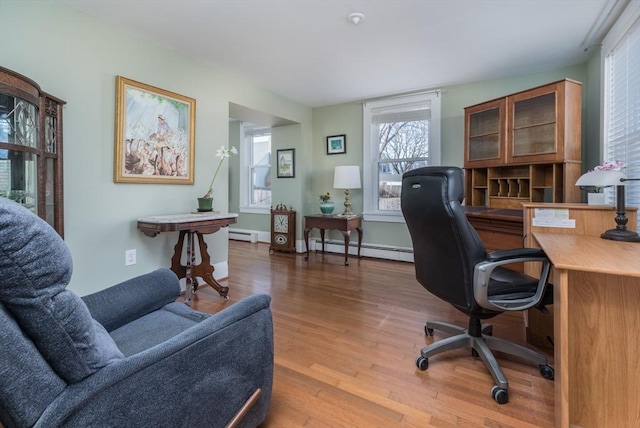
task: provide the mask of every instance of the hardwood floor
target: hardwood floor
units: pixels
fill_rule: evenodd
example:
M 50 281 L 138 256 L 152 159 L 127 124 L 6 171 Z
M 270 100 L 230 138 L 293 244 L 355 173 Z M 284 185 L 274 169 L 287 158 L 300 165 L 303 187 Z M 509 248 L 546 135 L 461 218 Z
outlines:
M 338 254 L 311 253 L 308 263 L 302 256 L 282 253 L 269 254 L 268 245 L 230 241 L 229 279 L 220 283 L 230 286 L 229 301 L 224 301 L 209 287 L 200 287 L 192 307 L 202 311 L 214 313 L 249 295 L 263 293 L 271 294 L 275 336 L 275 363 L 274 384 L 270 414 L 263 427 L 552 427 L 554 418 L 553 382 L 542 378 L 537 367 L 508 356 L 498 355 L 498 359 L 510 383 L 510 402 L 504 405 L 497 404 L 489 394 L 494 382 L 480 360 L 471 356 L 468 350 L 455 351 L 431 357 L 428 371 L 419 371 L 414 363 L 422 346 L 444 337 L 438 331 L 433 338 L 424 336 L 424 324 L 427 319 L 443 320 L 466 325 L 465 315 L 431 295 L 415 280 L 413 264 L 373 259 L 350 259 L 350 266 L 343 266 L 344 258 Z M 525 344 L 522 313 L 502 314 L 491 320 L 496 336 Z

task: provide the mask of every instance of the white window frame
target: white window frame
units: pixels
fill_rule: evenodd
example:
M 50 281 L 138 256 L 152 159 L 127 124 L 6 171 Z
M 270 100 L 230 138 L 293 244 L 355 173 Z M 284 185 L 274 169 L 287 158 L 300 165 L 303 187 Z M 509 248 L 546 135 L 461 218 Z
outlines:
M 429 166 L 441 165 L 441 91 L 431 91 L 423 93 L 371 101 L 363 102 L 363 218 L 367 221 L 372 221 L 402 223 L 405 221 L 401 211 L 381 211 L 378 207 L 378 161 L 379 141 L 374 141 L 371 131 L 372 125 L 372 110 L 383 107 L 388 107 L 425 102 L 430 102 L 431 117 L 429 128 Z
M 270 215 L 271 205 L 263 205 L 251 204 L 252 182 L 251 178 L 252 170 L 252 164 L 253 142 L 252 135 L 245 132 L 247 127 L 256 127 L 256 125 L 246 123 L 242 123 L 240 127 L 240 177 L 239 181 L 240 185 L 240 205 L 239 209 L 241 213 L 262 214 Z M 265 131 L 269 127 L 264 127 Z
M 617 147 L 610 147 L 612 133 L 610 124 L 612 112 L 611 107 L 612 99 L 610 90 L 612 81 L 610 58 L 620 46 L 621 42 L 628 42 L 627 38 L 632 28 L 636 28 L 634 37 L 638 37 L 640 30 L 637 26 L 640 25 L 640 0 L 631 0 L 631 1 L 611 29 L 603 41 L 602 56 L 602 98 L 604 102 L 602 112 L 602 154 L 603 160 L 610 161 L 620 160 L 626 163 L 625 175 L 629 178 L 640 178 L 640 114 L 636 114 L 632 111 L 624 111 L 627 113 L 624 120 L 625 128 L 625 139 L 616 138 Z M 626 192 L 626 205 L 640 206 L 640 182 L 634 181 L 628 181 Z M 633 105 L 633 102 L 640 103 L 640 91 L 627 90 L 626 95 L 630 100 L 624 103 L 625 106 Z M 637 85 L 640 78 L 640 69 L 633 68 L 626 73 L 628 80 L 623 80 L 623 83 L 630 84 L 629 80 L 636 78 L 633 84 Z M 615 190 L 606 188 L 607 203 L 613 203 L 615 199 Z M 629 56 L 634 55 L 632 51 L 621 51 Z M 624 153 L 623 158 L 613 153 Z M 637 135 L 629 134 L 631 132 Z

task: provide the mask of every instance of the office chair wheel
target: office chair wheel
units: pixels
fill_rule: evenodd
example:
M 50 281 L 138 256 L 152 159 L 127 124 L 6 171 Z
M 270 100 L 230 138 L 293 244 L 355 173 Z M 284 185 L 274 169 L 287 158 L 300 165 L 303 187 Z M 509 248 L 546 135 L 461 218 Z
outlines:
M 416 360 L 416 365 L 419 369 L 423 371 L 428 369 L 428 359 L 421 356 L 418 356 Z
M 506 404 L 508 401 L 508 392 L 506 389 L 499 387 L 496 385 L 491 389 L 491 394 L 494 400 L 499 404 Z
M 429 328 L 425 326 L 425 334 L 429 336 L 434 336 L 434 330 L 433 328 Z
M 540 373 L 542 377 L 549 380 L 553 380 L 554 378 L 554 370 L 551 366 L 547 365 L 540 365 Z

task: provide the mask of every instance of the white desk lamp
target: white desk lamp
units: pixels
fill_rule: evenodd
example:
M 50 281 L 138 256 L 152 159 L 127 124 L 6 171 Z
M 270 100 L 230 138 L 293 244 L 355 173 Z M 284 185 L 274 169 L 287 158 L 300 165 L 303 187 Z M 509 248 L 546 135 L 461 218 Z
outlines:
M 588 186 L 601 187 L 616 186 L 616 215 L 615 220 L 617 228 L 608 230 L 601 234 L 601 238 L 618 241 L 636 242 L 640 242 L 640 235 L 633 231 L 627 230 L 626 225 L 629 219 L 626 217 L 625 196 L 625 182 L 639 180 L 637 179 L 627 179 L 623 172 L 616 170 L 603 171 L 591 171 L 584 174 L 577 180 L 576 186 Z
M 334 173 L 334 183 L 333 187 L 337 189 L 345 189 L 345 201 L 344 203 L 345 209 L 342 215 L 347 216 L 353 215 L 351 210 L 350 193 L 350 189 L 357 189 L 361 188 L 360 173 L 359 166 L 336 166 Z

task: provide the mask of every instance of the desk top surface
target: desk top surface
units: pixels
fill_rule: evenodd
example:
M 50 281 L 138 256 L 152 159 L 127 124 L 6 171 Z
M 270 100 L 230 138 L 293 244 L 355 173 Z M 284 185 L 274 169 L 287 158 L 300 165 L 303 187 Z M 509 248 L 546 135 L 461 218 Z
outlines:
M 545 233 L 534 232 L 533 235 L 556 268 L 619 275 L 640 277 L 640 242 L 622 242 L 603 239 L 598 236 Z
M 188 223 L 200 221 L 234 218 L 239 216 L 235 213 L 225 213 L 215 212 L 211 212 L 191 213 L 164 215 L 141 217 L 137 219 L 138 222 L 163 224 L 170 223 L 174 224 L 179 223 Z

